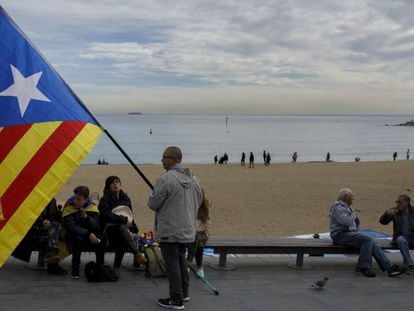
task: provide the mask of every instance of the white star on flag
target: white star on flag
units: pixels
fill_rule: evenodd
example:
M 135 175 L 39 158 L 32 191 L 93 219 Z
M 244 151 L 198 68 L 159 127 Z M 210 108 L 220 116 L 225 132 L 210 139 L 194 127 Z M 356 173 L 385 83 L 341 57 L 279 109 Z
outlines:
M 21 74 L 19 70 L 10 64 L 12 72 L 14 84 L 8 87 L 7 89 L 0 93 L 0 96 L 12 96 L 17 97 L 18 102 L 22 118 L 25 113 L 30 101 L 33 99 L 43 101 L 51 102 L 37 87 L 38 82 L 43 72 L 36 73 L 26 78 Z

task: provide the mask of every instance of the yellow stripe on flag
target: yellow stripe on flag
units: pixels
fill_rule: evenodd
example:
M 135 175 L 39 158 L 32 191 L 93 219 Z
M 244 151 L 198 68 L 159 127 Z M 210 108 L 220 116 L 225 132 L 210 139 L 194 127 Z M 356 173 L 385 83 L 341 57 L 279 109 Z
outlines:
M 73 173 L 81 162 L 92 149 L 102 133 L 102 129 L 98 126 L 88 123 L 51 167 L 49 171 L 44 175 L 35 188 L 26 198 L 22 204 L 15 212 L 0 232 L 0 267 L 1 267 L 21 240 L 43 210 L 50 200 Z
M 42 146 L 49 137 L 59 126 L 62 122 L 46 122 L 44 123 L 35 123 L 29 130 L 19 141 L 16 145 L 9 153 L 0 165 L 0 198 L 31 159 Z

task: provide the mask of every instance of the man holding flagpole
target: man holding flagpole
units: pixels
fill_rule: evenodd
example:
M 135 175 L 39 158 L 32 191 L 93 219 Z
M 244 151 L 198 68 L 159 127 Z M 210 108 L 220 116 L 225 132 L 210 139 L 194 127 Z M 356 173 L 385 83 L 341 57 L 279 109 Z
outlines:
M 197 213 L 203 199 L 202 190 L 196 178 L 192 176 L 189 170 L 181 167 L 182 153 L 178 147 L 173 146 L 165 149 L 162 158 L 162 162 L 163 166 L 166 171 L 158 180 L 152 193 L 149 198 L 148 204 L 149 208 L 155 211 L 155 239 L 159 242 L 163 258 L 165 263 L 167 276 L 169 283 L 169 298 L 158 300 L 158 304 L 163 307 L 180 310 L 184 308 L 183 302 L 189 302 L 189 280 L 188 269 L 186 259 L 186 250 L 187 244 L 194 241 L 196 224 Z

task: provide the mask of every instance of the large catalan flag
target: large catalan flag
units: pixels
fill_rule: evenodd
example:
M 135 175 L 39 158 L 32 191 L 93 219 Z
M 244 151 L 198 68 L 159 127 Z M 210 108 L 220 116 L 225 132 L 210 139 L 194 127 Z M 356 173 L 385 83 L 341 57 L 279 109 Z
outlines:
M 0 5 L 0 267 L 2 266 L 48 203 L 92 149 L 102 133 L 102 129 L 97 122 L 59 75 L 47 62 L 7 14 Z

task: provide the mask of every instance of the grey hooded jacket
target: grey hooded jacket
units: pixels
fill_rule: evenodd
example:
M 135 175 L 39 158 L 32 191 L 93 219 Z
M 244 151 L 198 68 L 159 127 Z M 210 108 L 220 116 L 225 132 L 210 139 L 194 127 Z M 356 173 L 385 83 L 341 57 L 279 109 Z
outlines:
M 197 213 L 202 201 L 202 190 L 196 178 L 192 176 L 189 170 L 182 167 L 178 164 L 169 169 L 158 179 L 153 192 L 150 196 L 148 202 L 148 207 L 156 212 L 155 219 L 155 239 L 160 242 L 166 242 L 171 243 L 175 242 L 182 243 L 189 243 L 194 241 Z

